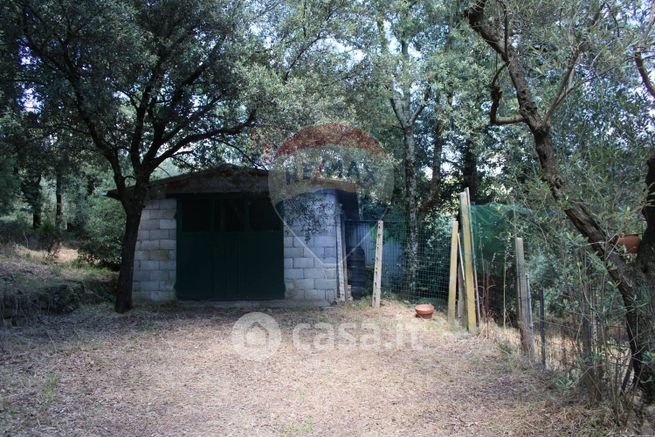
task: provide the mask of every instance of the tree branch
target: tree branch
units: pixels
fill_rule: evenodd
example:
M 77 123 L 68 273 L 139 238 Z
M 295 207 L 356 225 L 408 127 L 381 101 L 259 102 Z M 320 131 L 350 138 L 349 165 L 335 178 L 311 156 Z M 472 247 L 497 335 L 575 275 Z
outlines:
M 575 87 L 573 80 L 575 72 L 575 68 L 581 55 L 581 45 L 578 45 L 572 54 L 571 58 L 570 58 L 565 71 L 561 78 L 558 89 L 553 98 L 544 118 L 544 123 L 550 123 L 553 115 L 557 108 L 561 103 Z
M 294 57 L 287 68 L 283 75 L 282 80 L 285 84 L 287 82 L 291 73 L 304 54 L 309 50 L 319 41 L 324 38 L 323 29 L 321 29 L 313 39 L 309 43 L 302 47 Z
M 427 105 L 429 97 L 430 97 L 430 87 L 428 86 L 425 91 L 424 93 L 423 100 L 419 103 L 417 107 L 411 116 L 408 122 L 410 126 L 414 124 L 416 120 L 420 115 Z
M 474 31 L 478 33 L 489 46 L 500 55 L 504 62 L 508 62 L 506 47 L 501 43 L 499 38 L 491 28 L 484 23 L 484 11 L 486 3 L 486 0 L 477 0 L 472 6 L 464 11 L 464 17 L 468 20 L 471 27 Z
M 256 111 L 252 110 L 245 121 L 236 124 L 232 126 L 218 128 L 200 133 L 190 134 L 182 138 L 171 147 L 158 156 L 153 158 L 151 166 L 153 170 L 159 166 L 162 162 L 178 153 L 181 149 L 190 144 L 208 139 L 220 135 L 235 135 L 241 132 L 245 128 L 251 125 L 255 119 Z
M 405 124 L 404 122 L 405 118 L 403 114 L 402 113 L 402 109 L 397 106 L 398 104 L 396 98 L 392 96 L 389 99 L 394 113 L 401 126 L 402 129 L 405 129 Z M 393 93 L 393 90 L 390 91 Z
M 648 20 L 646 27 L 643 32 L 641 40 L 635 50 L 634 55 L 634 61 L 643 83 L 651 97 L 655 98 L 655 84 L 653 84 L 648 73 L 649 73 L 644 61 L 643 54 L 646 50 L 646 46 L 647 40 L 655 22 L 655 2 L 652 2 Z
M 507 67 L 506 63 L 498 69 L 493 78 L 490 87 L 490 91 L 492 102 L 489 115 L 491 123 L 497 125 L 504 125 L 520 123 L 525 121 L 525 118 L 519 114 L 509 117 L 502 117 L 498 115 L 500 104 L 502 97 L 502 91 L 497 82 L 501 72 Z
M 642 55 L 640 51 L 635 51 L 634 58 L 635 63 L 638 71 L 641 77 L 642 81 L 648 92 L 655 99 L 655 86 L 650 79 L 643 60 Z

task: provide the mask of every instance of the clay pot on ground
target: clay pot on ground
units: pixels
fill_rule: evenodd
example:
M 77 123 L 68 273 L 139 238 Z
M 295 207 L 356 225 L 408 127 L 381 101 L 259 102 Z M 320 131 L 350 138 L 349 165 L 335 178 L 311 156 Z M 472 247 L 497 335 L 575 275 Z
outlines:
M 638 234 L 627 234 L 620 237 L 616 240 L 617 245 L 621 245 L 625 247 L 628 253 L 637 253 L 640 243 L 640 239 Z
M 434 312 L 434 306 L 431 304 L 417 304 L 415 307 L 416 315 L 421 318 L 424 319 L 431 319 Z

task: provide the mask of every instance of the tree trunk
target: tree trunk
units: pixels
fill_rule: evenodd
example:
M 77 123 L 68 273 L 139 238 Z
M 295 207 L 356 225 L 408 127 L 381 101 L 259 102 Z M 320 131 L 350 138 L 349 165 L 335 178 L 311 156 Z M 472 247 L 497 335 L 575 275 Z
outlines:
M 55 190 L 56 198 L 55 226 L 57 230 L 63 229 L 64 220 L 63 219 L 63 176 L 60 172 L 56 172 L 56 186 Z
M 434 129 L 434 135 L 433 142 L 434 144 L 432 162 L 432 176 L 430 184 L 431 199 L 434 199 L 435 203 L 439 201 L 441 188 L 440 186 L 441 180 L 441 175 L 442 159 L 444 139 L 443 138 L 444 126 L 440 121 L 436 121 Z
M 636 381 L 644 396 L 644 401 L 648 404 L 655 402 L 655 329 L 653 325 L 655 318 L 655 309 L 652 305 L 655 301 L 655 261 L 651 235 L 644 234 L 646 242 L 639 250 L 637 265 L 642 268 L 636 268 L 624 260 L 609 241 L 606 234 L 586 210 L 582 203 L 574 200 L 572 195 L 568 192 L 565 182 L 559 172 L 552 147 L 550 129 L 534 130 L 535 146 L 542 169 L 542 177 L 548 184 L 555 200 L 562 202 L 565 214 L 582 235 L 586 237 L 594 251 L 605 264 L 610 276 L 620 292 L 626 312 L 626 324 Z M 655 162 L 651 159 L 649 163 L 648 183 L 650 177 L 655 178 Z M 645 209 L 644 214 L 653 214 L 652 207 Z M 649 228 L 655 228 L 655 224 L 649 223 Z M 649 196 L 653 196 L 653 184 Z
M 132 294 L 133 288 L 133 279 L 135 255 L 139 226 L 144 205 L 145 191 L 135 189 L 131 192 L 121 194 L 121 202 L 126 214 L 126 218 L 125 227 L 121 252 L 121 264 L 117 284 L 117 290 L 115 306 L 115 310 L 120 313 L 128 312 L 133 306 Z
M 32 229 L 36 229 L 40 227 L 42 222 L 41 210 L 40 205 L 36 205 L 38 206 L 33 206 L 32 219 Z
M 86 196 L 90 196 L 94 193 L 95 189 L 96 182 L 95 177 L 91 175 L 87 175 L 86 178 Z
M 490 112 L 491 122 L 498 124 L 525 123 L 532 133 L 541 169 L 541 177 L 549 186 L 552 196 L 559 204 L 570 221 L 589 242 L 591 248 L 604 263 L 609 274 L 620 293 L 626 310 L 626 323 L 636 380 L 644 395 L 645 402 L 649 404 L 655 402 L 655 329 L 652 324 L 655 318 L 655 217 L 653 202 L 655 198 L 655 155 L 648 162 L 647 180 L 649 205 L 643 210 L 648 224 L 639 251 L 636 264 L 630 264 L 619 254 L 601 226 L 597 224 L 582 202 L 576 199 L 575 193 L 570 191 L 560 171 L 552 144 L 550 116 L 567 94 L 566 84 L 570 82 L 579 52 L 573 56 L 570 67 L 561 79 L 562 88 L 550 105 L 545 117 L 541 115 L 522 67 L 512 45 L 500 40 L 500 35 L 509 33 L 508 28 L 502 32 L 484 21 L 485 0 L 478 0 L 466 12 L 471 28 L 481 36 L 488 45 L 502 57 L 516 93 L 520 116 L 498 118 L 497 112 L 502 94 L 500 88 L 492 81 L 492 106 Z
M 639 269 L 648 277 L 652 280 L 651 283 L 655 283 L 655 153 L 654 151 L 647 163 L 647 173 L 645 181 L 648 192 L 646 203 L 642 211 L 646 220 L 647 226 L 640 243 L 637 260 Z
M 421 213 L 425 213 L 440 204 L 442 192 L 441 189 L 441 173 L 444 138 L 443 139 L 444 124 L 437 120 L 434 127 L 433 134 L 433 153 L 431 165 L 432 175 L 430 182 L 430 197 L 421 205 L 420 210 Z
M 632 363 L 634 371 L 636 385 L 641 389 L 646 405 L 655 402 L 655 334 L 653 323 L 655 316 L 653 305 L 655 298 L 655 283 L 653 278 L 647 276 L 641 271 L 634 268 L 636 278 L 632 284 L 619 284 L 619 289 L 621 293 L 626 311 L 626 324 L 632 356 Z
M 390 96 L 390 102 L 402 131 L 403 139 L 403 150 L 405 193 L 405 208 L 407 232 L 405 253 L 406 259 L 405 283 L 408 293 L 415 294 L 418 268 L 418 204 L 416 172 L 416 152 L 414 134 L 414 128 L 416 120 L 426 105 L 425 101 L 419 103 L 415 111 L 412 111 L 412 85 L 404 78 L 400 85 L 401 91 L 400 96 Z M 410 63 L 409 46 L 408 40 L 401 36 L 400 41 L 403 73 Z
M 472 204 L 478 203 L 480 199 L 479 190 L 479 175 L 477 167 L 477 157 L 473 150 L 473 145 L 470 140 L 467 139 L 462 151 L 462 161 L 464 186 L 469 188 L 469 193 Z
M 415 145 L 412 126 L 403 129 L 404 155 L 406 207 L 407 236 L 406 255 L 407 266 L 406 277 L 407 290 L 411 294 L 415 294 L 418 268 L 418 232 L 419 234 L 418 223 L 417 191 L 416 170 L 416 156 Z
M 645 394 L 646 402 L 650 404 L 655 402 L 655 326 L 655 265 L 655 151 L 647 162 L 647 174 L 645 180 L 647 188 L 647 202 L 642 212 L 646 220 L 647 226 L 641 240 L 637 256 L 637 279 L 632 295 L 636 297 L 634 302 L 635 313 L 632 317 L 633 321 L 628 320 L 629 329 L 636 333 L 635 345 L 637 356 L 633 356 L 633 364 L 636 381 Z
M 619 290 L 626 310 L 626 327 L 633 359 L 633 365 L 638 385 L 642 391 L 647 403 L 655 402 L 655 334 L 652 322 L 655 318 L 655 312 L 653 307 L 655 282 L 654 277 L 645 272 L 653 272 L 653 258 L 648 259 L 653 253 L 652 242 L 640 247 L 638 258 L 641 270 L 625 262 L 608 241 L 604 232 L 580 202 L 565 199 L 571 196 L 566 193 L 565 182 L 559 173 L 552 147 L 550 129 L 534 132 L 535 144 L 541 165 L 543 177 L 549 185 L 554 198 L 564 202 L 564 212 L 576 228 L 586 237 L 594 251 L 606 264 L 608 272 Z M 649 168 L 649 175 L 655 177 L 655 170 Z M 652 214 L 652 209 L 648 209 L 644 214 Z
M 21 190 L 26 201 L 29 205 L 32 213 L 32 225 L 33 229 L 37 229 L 42 224 L 42 204 L 41 181 L 41 173 L 31 174 L 28 173 L 27 177 L 21 184 Z

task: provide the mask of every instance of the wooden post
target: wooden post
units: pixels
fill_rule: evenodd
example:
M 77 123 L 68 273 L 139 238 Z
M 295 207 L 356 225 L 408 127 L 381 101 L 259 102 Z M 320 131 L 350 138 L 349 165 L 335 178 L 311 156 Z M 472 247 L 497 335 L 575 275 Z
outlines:
M 465 295 L 464 269 L 463 264 L 464 264 L 462 252 L 462 247 L 461 240 L 459 234 L 457 235 L 458 241 L 458 253 L 459 257 L 457 278 L 458 282 L 458 288 L 457 311 L 457 317 L 461 319 L 464 313 L 464 304 L 465 300 L 464 293 Z
M 467 330 L 470 332 L 476 331 L 476 312 L 475 291 L 474 274 L 472 256 L 472 251 L 470 213 L 468 201 L 468 197 L 466 192 L 462 192 L 460 195 L 462 227 L 462 234 L 465 278 L 466 296 Z
M 519 237 L 515 237 L 516 276 L 517 292 L 518 323 L 521 336 L 522 348 L 527 355 L 530 361 L 534 361 L 534 342 L 532 330 L 529 323 L 530 315 L 529 316 L 530 307 L 528 297 L 529 290 L 528 289 L 526 272 L 525 267 L 524 248 L 523 239 Z
M 470 191 L 466 186 L 465 191 L 467 198 L 467 203 L 468 207 L 470 238 L 471 238 L 472 254 L 474 278 L 474 285 L 477 314 L 478 318 L 481 318 L 480 299 L 478 276 L 477 267 L 477 255 L 475 249 L 475 233 L 473 230 L 473 225 L 471 204 Z
M 527 295 L 527 313 L 526 311 L 528 325 L 531 331 L 534 332 L 534 327 L 532 311 L 533 307 L 532 302 L 532 291 L 529 277 L 526 273 Z
M 339 292 L 338 299 L 341 301 L 346 301 L 348 296 L 347 287 L 347 271 L 344 242 L 344 230 L 345 224 L 341 215 L 336 217 L 336 253 L 337 257 L 336 259 L 337 263 L 336 267 L 337 271 L 338 285 Z
M 377 227 L 376 244 L 373 287 L 372 302 L 372 308 L 380 308 L 381 292 L 381 277 L 383 249 L 383 221 L 379 219 Z
M 545 325 L 545 303 L 543 287 L 539 287 L 540 307 L 540 326 L 541 348 L 541 355 L 542 367 L 546 370 L 546 348 Z
M 455 306 L 457 283 L 458 248 L 458 230 L 459 228 L 457 219 L 451 222 L 451 238 L 450 261 L 449 289 L 448 302 L 448 319 L 451 323 L 455 318 Z
M 506 298 L 506 277 L 507 267 L 506 263 L 507 259 L 507 249 L 505 249 L 504 259 L 503 266 L 503 328 L 506 328 L 507 317 Z

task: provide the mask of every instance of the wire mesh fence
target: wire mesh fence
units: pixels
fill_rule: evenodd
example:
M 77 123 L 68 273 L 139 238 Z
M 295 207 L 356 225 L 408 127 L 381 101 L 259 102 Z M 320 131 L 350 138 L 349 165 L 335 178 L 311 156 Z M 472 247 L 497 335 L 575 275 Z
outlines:
M 448 221 L 437 221 L 421 224 L 418 234 L 418 248 L 415 266 L 410 265 L 407 244 L 407 227 L 404 222 L 392 221 L 384 221 L 384 229 L 381 284 L 382 292 L 413 301 L 433 301 L 444 304 L 447 299 L 449 276 L 449 250 L 450 244 Z M 347 234 L 351 236 L 348 246 L 351 253 L 356 246 L 362 249 L 364 255 L 367 283 L 366 290 L 372 289 L 376 245 L 377 221 L 358 220 L 346 222 Z M 414 270 L 416 280 L 412 287 L 410 279 Z
M 557 386 L 564 389 L 581 386 L 596 399 L 607 399 L 613 402 L 628 388 L 635 378 L 630 371 L 630 355 L 621 306 L 604 270 L 594 265 L 593 260 L 584 248 L 574 250 L 565 245 L 561 245 L 560 266 L 554 266 L 556 258 L 549 260 L 543 258 L 543 247 L 532 241 L 526 252 L 531 282 L 528 286 L 529 325 L 534 344 L 534 359 L 558 374 Z M 509 221 L 521 211 L 514 207 L 490 204 L 473 206 L 471 228 L 474 238 L 475 289 L 479 327 L 499 326 L 509 328 L 497 331 L 508 337 L 498 344 L 510 353 L 523 348 L 518 329 L 517 276 L 513 239 L 516 233 Z M 411 287 L 412 268 L 408 261 L 407 227 L 404 222 L 384 221 L 381 279 L 382 292 L 414 302 L 430 302 L 442 305 L 447 302 L 450 270 L 451 217 L 444 217 L 422 223 L 419 230 L 415 285 Z M 358 248 L 368 292 L 372 290 L 376 248 L 377 220 L 346 221 L 347 249 L 350 253 Z M 462 265 L 457 265 L 458 276 L 462 274 Z M 462 284 L 458 284 L 458 300 L 460 295 Z
M 508 352 L 520 350 L 528 356 L 523 339 L 526 333 L 521 331 L 517 261 L 518 256 L 512 243 L 519 235 L 526 239 L 525 257 L 528 297 L 527 331 L 534 349 L 534 360 L 557 375 L 556 386 L 561 389 L 576 389 L 594 401 L 607 400 L 615 413 L 620 411 L 621 398 L 639 378 L 632 370 L 628 331 L 625 326 L 625 310 L 621 298 L 604 265 L 591 251 L 587 243 L 567 234 L 547 233 L 543 225 L 535 229 L 533 223 L 544 223 L 535 219 L 536 213 L 513 206 L 487 204 L 472 207 L 472 231 L 475 236 L 474 254 L 476 258 L 477 277 L 476 288 L 482 307 L 479 315 L 481 326 L 490 327 L 495 325 L 511 328 L 502 331 L 513 344 L 501 342 Z M 516 220 L 517 216 L 524 216 L 527 220 Z

